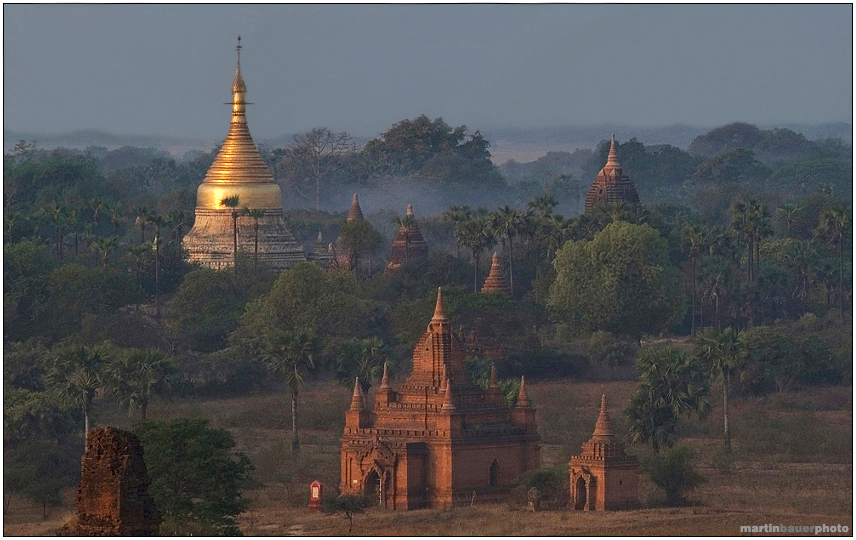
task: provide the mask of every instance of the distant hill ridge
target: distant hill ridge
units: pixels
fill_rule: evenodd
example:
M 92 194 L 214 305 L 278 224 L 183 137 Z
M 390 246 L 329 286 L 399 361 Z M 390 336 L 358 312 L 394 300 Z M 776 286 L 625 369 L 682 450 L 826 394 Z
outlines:
M 592 148 L 615 132 L 619 140 L 626 141 L 634 137 L 648 146 L 666 144 L 686 149 L 697 136 L 707 133 L 716 127 L 703 127 L 678 124 L 664 127 L 638 127 L 615 124 L 603 124 L 592 126 L 567 126 L 540 128 L 516 128 L 512 127 L 490 128 L 469 127 L 471 131 L 480 130 L 487 140 L 491 142 L 491 149 L 502 152 L 516 149 L 544 153 L 550 150 L 582 148 Z M 219 138 L 201 139 L 148 135 L 118 135 L 98 130 L 81 130 L 60 134 L 33 133 L 9 130 L 4 130 L 3 145 L 5 151 L 10 150 L 18 140 L 36 141 L 41 148 L 65 147 L 82 149 L 91 146 L 100 146 L 112 149 L 124 146 L 151 147 L 167 150 L 178 156 L 191 149 L 209 150 L 220 142 Z M 785 124 L 757 125 L 759 129 L 786 128 L 802 134 L 809 140 L 824 138 L 840 138 L 852 144 L 852 124 L 843 122 L 816 124 Z M 284 135 L 256 141 L 272 147 L 283 147 L 291 142 L 293 135 Z M 371 138 L 352 134 L 358 144 L 366 142 Z

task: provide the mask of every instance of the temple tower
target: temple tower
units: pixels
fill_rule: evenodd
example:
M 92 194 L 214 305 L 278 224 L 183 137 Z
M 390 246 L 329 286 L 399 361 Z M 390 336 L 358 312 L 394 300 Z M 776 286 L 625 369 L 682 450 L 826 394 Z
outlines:
M 503 274 L 499 260 L 498 254 L 494 252 L 492 257 L 492 261 L 490 271 L 480 292 L 485 293 L 490 293 L 501 292 L 510 296 L 510 288 L 508 282 Z
M 571 457 L 569 464 L 571 509 L 580 510 L 608 510 L 632 507 L 638 504 L 638 462 L 635 457 L 626 453 L 624 445 L 615 435 L 606 407 L 605 394 L 602 398 L 600 411 L 592 438 L 583 445 L 581 454 Z
M 399 228 L 393 242 L 391 260 L 387 266 L 385 271 L 385 275 L 390 275 L 408 260 L 421 257 L 427 257 L 428 253 L 428 247 L 422 235 L 413 213 L 413 205 L 409 204 L 406 210 L 406 214 L 403 223 Z
M 213 269 L 221 269 L 233 266 L 234 241 L 233 236 L 233 212 L 237 212 L 238 250 L 250 255 L 254 254 L 255 234 L 253 219 L 242 214 L 243 209 L 263 210 L 264 214 L 258 221 L 258 258 L 276 270 L 289 268 L 306 259 L 304 251 L 285 226 L 280 190 L 254 144 L 247 125 L 245 96 L 247 89 L 241 74 L 240 57 L 240 37 L 237 48 L 238 56 L 235 75 L 232 84 L 232 114 L 229 132 L 216 158 L 198 189 L 194 225 L 183 240 L 183 246 L 188 254 L 188 260 Z M 238 207 L 233 209 L 224 205 L 224 199 L 238 196 Z
M 371 410 L 366 409 L 360 389 L 356 384 L 350 409 L 346 413 L 346 424 L 342 440 L 340 489 L 343 494 L 362 495 L 384 507 L 392 509 L 410 509 L 426 507 L 448 508 L 460 504 L 469 504 L 475 491 L 477 501 L 497 500 L 508 493 L 515 478 L 524 472 L 539 468 L 540 450 L 535 412 L 526 396 L 525 384 L 521 384 L 517 407 L 509 412 L 498 389 L 494 372 L 487 392 L 475 385 L 466 370 L 463 350 L 451 330 L 451 324 L 444 311 L 441 293 L 439 289 L 435 311 L 425 333 L 414 348 L 412 373 L 397 390 L 392 390 L 386 369 Z
M 330 250 L 331 257 L 335 258 L 335 264 L 331 264 L 331 267 L 352 270 L 352 261 L 353 257 L 351 251 L 344 244 L 344 238 L 340 235 Z M 346 223 L 352 223 L 364 220 L 364 216 L 360 206 L 358 194 L 354 193 L 348 215 L 346 219 Z
M 618 160 L 615 136 L 613 133 L 606 165 L 599 172 L 589 190 L 585 200 L 585 211 L 589 210 L 596 204 L 601 201 L 609 205 L 621 202 L 639 204 L 639 196 L 629 176 L 623 171 Z

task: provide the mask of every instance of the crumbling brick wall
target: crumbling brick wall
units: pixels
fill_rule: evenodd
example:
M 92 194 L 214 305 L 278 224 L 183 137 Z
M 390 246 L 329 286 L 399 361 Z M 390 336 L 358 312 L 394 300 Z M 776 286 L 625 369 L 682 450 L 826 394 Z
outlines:
M 71 531 L 63 531 L 68 534 L 78 536 L 151 535 L 158 535 L 161 517 L 147 491 L 148 481 L 142 448 L 135 435 L 112 427 L 103 427 L 90 430 L 87 439 L 87 452 L 82 458 L 81 481 L 77 491 L 77 522 Z

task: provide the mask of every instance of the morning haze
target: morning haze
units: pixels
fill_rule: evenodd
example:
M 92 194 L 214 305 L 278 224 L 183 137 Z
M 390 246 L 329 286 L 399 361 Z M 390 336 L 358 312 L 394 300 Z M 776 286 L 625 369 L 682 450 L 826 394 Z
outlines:
M 52 134 L 91 129 L 117 134 L 220 140 L 227 111 L 228 87 L 234 67 L 235 37 L 243 36 L 242 68 L 248 85 L 249 120 L 258 141 L 324 126 L 371 139 L 399 120 L 423 114 L 474 130 L 615 124 L 630 126 L 684 125 L 713 127 L 736 121 L 765 125 L 849 122 L 852 114 L 852 5 L 799 6 L 505 5 L 276 5 L 255 6 L 125 5 L 4 5 L 4 130 L 32 134 Z

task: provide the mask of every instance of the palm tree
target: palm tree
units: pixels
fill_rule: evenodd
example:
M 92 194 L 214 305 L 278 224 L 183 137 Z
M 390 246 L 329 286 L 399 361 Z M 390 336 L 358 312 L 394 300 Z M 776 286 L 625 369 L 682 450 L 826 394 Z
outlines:
M 707 241 L 707 235 L 700 225 L 696 224 L 688 224 L 682 228 L 681 235 L 688 248 L 690 258 L 691 266 L 692 300 L 692 313 L 691 334 L 693 337 L 696 333 L 696 303 L 697 295 L 696 290 L 697 280 L 696 276 L 697 266 L 697 260 Z
M 109 209 L 107 205 L 103 200 L 98 197 L 95 197 L 89 201 L 88 205 L 92 212 L 92 218 L 94 223 L 97 229 L 99 221 L 99 216 L 100 212 L 104 211 Z
M 67 223 L 71 228 L 73 232 L 74 236 L 74 252 L 76 257 L 78 255 L 80 223 L 79 218 L 79 208 L 71 208 L 67 214 Z
M 111 219 L 111 223 L 117 236 L 121 225 L 122 213 L 122 206 L 120 202 L 116 203 L 110 207 Z
M 450 206 L 447 210 L 442 213 L 441 217 L 443 221 L 447 221 L 452 223 L 454 229 L 457 230 L 457 226 L 458 224 L 468 220 L 472 217 L 472 211 L 470 207 L 466 205 L 461 206 Z M 457 252 L 456 256 L 460 260 L 460 250 L 462 245 L 458 240 L 457 235 L 455 238 L 456 242 Z
M 141 289 L 142 283 L 142 267 L 148 257 L 148 251 L 152 249 L 152 246 L 148 244 L 141 244 L 136 246 L 131 246 L 127 248 L 126 257 L 129 260 L 133 267 L 133 272 L 136 284 L 138 289 Z
M 237 219 L 240 214 L 238 210 L 240 199 L 239 195 L 234 195 L 220 199 L 220 205 L 232 209 L 231 215 L 233 220 L 233 266 L 235 274 L 238 272 L 237 265 L 238 236 L 237 231 Z
M 70 346 L 61 350 L 57 356 L 52 359 L 47 374 L 48 386 L 54 390 L 64 404 L 82 408 L 84 416 L 85 438 L 90 429 L 90 414 L 96 393 L 103 385 L 103 370 L 110 358 L 111 352 L 110 346 L 105 343 L 94 347 L 84 346 Z
M 478 292 L 479 274 L 479 262 L 481 255 L 485 249 L 488 249 L 494 245 L 496 240 L 492 233 L 489 219 L 485 216 L 477 216 L 467 221 L 459 224 L 456 228 L 456 236 L 463 246 L 467 247 L 472 251 L 474 270 L 474 292 Z
M 818 254 L 814 247 L 810 242 L 802 240 L 793 240 L 789 251 L 786 255 L 786 265 L 794 272 L 794 279 L 797 285 L 793 295 L 799 298 L 803 305 L 803 310 L 805 310 L 807 303 L 807 296 L 809 285 L 809 278 L 812 268 L 818 263 Z
M 314 366 L 314 359 L 318 352 L 318 345 L 313 331 L 293 331 L 277 329 L 264 337 L 261 353 L 262 359 L 272 373 L 282 375 L 286 386 L 291 390 L 292 414 L 292 452 L 299 452 L 299 440 L 297 426 L 297 414 L 298 392 L 303 385 L 305 370 Z
M 747 205 L 747 229 L 752 238 L 752 245 L 755 251 L 754 256 L 755 268 L 752 275 L 755 279 L 760 271 L 760 242 L 766 237 L 772 234 L 770 213 L 766 205 L 752 198 Z
M 146 420 L 148 405 L 153 395 L 168 391 L 171 385 L 171 379 L 177 373 L 176 360 L 165 352 L 156 348 L 143 349 L 129 348 L 114 356 L 107 366 L 106 373 L 106 382 L 110 392 L 114 395 L 120 405 L 127 408 L 130 415 L 134 409 L 139 409 L 141 419 Z
M 253 270 L 256 271 L 258 262 L 258 250 L 259 228 L 259 220 L 265 216 L 266 212 L 264 209 L 246 209 L 246 214 L 254 220 L 254 263 Z
M 655 452 L 659 452 L 660 448 L 672 446 L 676 440 L 675 433 L 678 417 L 694 415 L 704 419 L 710 412 L 710 404 L 707 397 L 709 386 L 708 379 L 700 363 L 690 355 L 674 347 L 669 343 L 644 348 L 635 366 L 640 373 L 639 386 L 636 392 L 631 398 L 625 413 L 629 421 L 629 437 L 632 442 L 651 443 Z
M 844 288 L 844 244 L 846 235 L 850 228 L 852 218 L 844 207 L 830 207 L 823 211 L 820 216 L 816 234 L 832 245 L 838 247 L 839 269 L 839 298 L 841 314 L 841 321 L 844 322 L 845 293 Z
M 374 381 L 381 378 L 385 365 L 392 366 L 391 356 L 392 351 L 379 338 L 373 337 L 369 339 L 344 341 L 337 349 L 336 358 L 336 377 L 340 383 L 347 388 L 353 387 L 355 377 L 357 377 L 364 393 L 370 389 Z
M 790 203 L 786 203 L 779 205 L 778 210 L 779 214 L 785 222 L 787 226 L 787 236 L 791 238 L 791 229 L 794 222 L 794 215 L 803 208 L 798 205 Z
M 131 211 L 132 215 L 136 215 L 135 223 L 137 227 L 139 227 L 141 231 L 141 243 L 145 243 L 145 237 L 144 235 L 146 227 L 151 223 L 151 211 L 145 206 L 132 207 Z
M 102 263 L 105 269 L 108 267 L 109 255 L 116 246 L 117 244 L 117 237 L 113 236 L 94 241 L 95 250 L 100 253 Z
M 514 257 L 513 238 L 523 231 L 523 213 L 515 210 L 506 205 L 492 214 L 492 226 L 496 235 L 500 237 L 507 237 L 509 244 L 509 280 L 511 297 L 513 297 L 513 261 Z
M 730 384 L 730 374 L 731 370 L 738 367 L 743 361 L 745 352 L 737 331 L 729 327 L 721 331 L 713 329 L 708 329 L 700 335 L 696 337 L 695 342 L 696 353 L 705 366 L 711 378 L 718 378 L 722 381 L 723 395 L 724 445 L 727 452 L 731 452 L 731 438 L 728 420 L 728 391 Z
M 554 196 L 549 194 L 538 196 L 529 201 L 527 208 L 538 213 L 540 218 L 546 217 L 552 214 L 553 210 L 558 204 L 558 202 Z
M 736 235 L 738 248 L 741 246 L 741 239 L 745 234 L 748 250 L 748 259 L 747 280 L 751 282 L 753 275 L 753 265 L 752 261 L 753 253 L 751 238 L 748 231 L 747 222 L 747 207 L 745 203 L 741 202 L 735 202 L 730 209 L 732 217 L 731 231 Z
M 18 212 L 5 211 L 3 214 L 4 226 L 6 234 L 8 234 L 8 241 L 11 245 L 13 234 L 13 229 L 16 223 L 16 222 L 20 221 L 21 216 Z
M 44 216 L 52 222 L 55 228 L 55 236 L 57 255 L 58 259 L 62 262 L 63 258 L 64 228 L 66 224 L 66 208 L 55 201 L 54 201 L 40 211 Z

